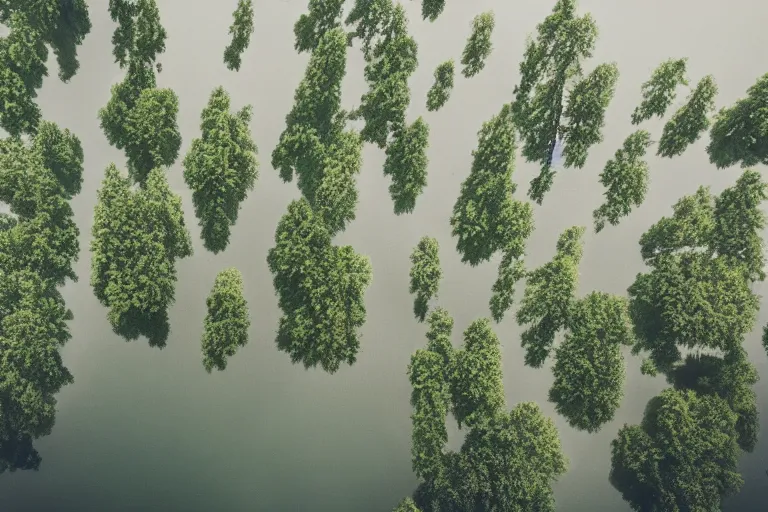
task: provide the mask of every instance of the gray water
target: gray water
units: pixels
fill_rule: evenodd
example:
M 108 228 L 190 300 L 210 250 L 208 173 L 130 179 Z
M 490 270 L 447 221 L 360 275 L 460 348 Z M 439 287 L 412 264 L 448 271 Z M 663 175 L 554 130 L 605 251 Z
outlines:
M 171 187 L 183 196 L 186 218 L 195 240 L 195 256 L 180 262 L 176 304 L 170 310 L 172 332 L 165 350 L 151 349 L 143 339 L 127 343 L 113 333 L 89 285 L 89 241 L 97 190 L 109 162 L 124 166 L 124 154 L 108 145 L 95 115 L 123 74 L 112 60 L 107 0 L 91 0 L 92 31 L 81 48 L 81 69 L 69 85 L 60 84 L 53 67 L 39 98 L 45 117 L 73 130 L 81 138 L 86 156 L 83 192 L 72 201 L 81 231 L 80 282 L 68 284 L 63 293 L 74 314 L 72 338 L 62 354 L 76 381 L 59 393 L 59 410 L 53 434 L 35 443 L 43 458 L 41 470 L 0 476 L 1 511 L 242 511 L 387 512 L 417 485 L 410 466 L 410 389 L 405 370 L 412 352 L 425 344 L 425 327 L 413 320 L 408 289 L 409 253 L 423 234 L 439 239 L 444 275 L 439 302 L 455 316 L 454 344 L 472 320 L 488 314 L 488 301 L 499 258 L 474 269 L 460 263 L 447 223 L 461 183 L 469 171 L 478 129 L 511 97 L 526 36 L 550 12 L 555 0 L 449 0 L 442 16 L 433 24 L 420 20 L 420 1 L 404 1 L 419 48 L 420 67 L 412 79 L 411 121 L 422 114 L 431 126 L 429 185 L 411 216 L 395 217 L 382 170 L 383 152 L 366 145 L 357 218 L 337 240 L 371 257 L 375 278 L 366 295 L 368 314 L 357 364 L 332 375 L 295 366 L 273 345 L 279 312 L 265 260 L 278 220 L 297 193 L 295 184 L 283 184 L 268 163 L 308 58 L 293 51 L 292 24 L 306 10 L 307 0 L 256 0 L 256 31 L 239 73 L 229 72 L 221 61 L 236 0 L 158 0 L 168 39 L 158 86 L 174 88 L 180 99 L 179 122 L 184 139 L 180 160 L 168 171 Z M 529 243 L 528 264 L 535 267 L 551 258 L 558 234 L 573 224 L 591 226 L 591 212 L 602 202 L 598 173 L 632 129 L 628 119 L 640 96 L 640 84 L 666 58 L 687 56 L 692 81 L 713 73 L 719 85 L 718 107 L 731 104 L 768 69 L 766 19 L 768 4 L 761 0 L 716 1 L 676 0 L 582 0 L 580 10 L 592 12 L 602 32 L 591 65 L 615 59 L 622 74 L 607 116 L 604 143 L 592 150 L 585 169 L 562 171 L 541 207 L 535 207 L 536 230 Z M 242 209 L 228 250 L 216 256 L 204 251 L 179 162 L 199 132 L 199 116 L 212 89 L 220 84 L 231 94 L 234 109 L 250 102 L 254 107 L 253 134 L 260 149 L 261 177 Z M 594 436 L 572 430 L 546 400 L 552 377 L 548 366 L 537 370 L 524 367 L 518 329 L 512 315 L 495 328 L 502 342 L 507 404 L 536 400 L 557 425 L 571 468 L 554 487 L 560 510 L 581 512 L 630 510 L 608 481 L 611 441 L 622 424 L 639 422 L 648 399 L 665 387 L 665 381 L 639 375 L 639 358 L 628 358 L 626 397 L 615 419 Z M 739 169 L 717 170 L 707 162 L 705 137 L 679 159 L 650 161 L 652 181 L 646 203 L 615 228 L 586 235 L 580 289 L 623 293 L 642 267 L 637 239 L 682 196 L 707 183 L 717 192 L 736 181 Z M 200 341 L 206 298 L 218 270 L 233 265 L 242 271 L 252 316 L 249 345 L 235 354 L 224 373 L 206 374 L 201 364 Z M 435 66 L 447 58 L 459 60 L 472 17 L 489 8 L 496 12 L 495 47 L 484 71 L 470 81 L 459 76 L 451 99 L 440 113 L 426 113 L 425 100 Z M 741 494 L 727 502 L 725 511 L 764 511 L 768 492 L 768 361 L 759 342 L 759 329 L 768 319 L 766 308 L 746 346 L 763 379 L 758 385 L 762 433 L 756 452 L 740 459 L 746 483 Z M 351 50 L 344 102 L 352 108 L 365 90 L 361 52 Z M 520 160 L 514 176 L 522 198 L 537 169 Z M 663 123 L 650 123 L 651 133 L 659 137 Z M 461 436 L 452 430 L 451 448 L 460 446 Z M 755 292 L 768 296 L 768 285 L 761 284 Z

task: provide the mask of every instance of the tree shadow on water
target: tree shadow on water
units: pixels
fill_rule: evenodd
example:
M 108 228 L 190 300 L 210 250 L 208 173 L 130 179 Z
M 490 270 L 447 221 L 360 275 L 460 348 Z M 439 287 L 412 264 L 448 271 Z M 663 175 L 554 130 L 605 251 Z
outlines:
M 38 470 L 42 459 L 37 451 L 33 446 L 32 438 L 28 435 L 20 435 L 10 434 L 0 441 L 0 474 L 7 472 L 14 472 L 18 470 Z
M 150 346 L 162 349 L 165 347 L 170 333 L 170 325 L 167 311 L 165 309 L 155 313 L 149 313 L 138 311 L 131 311 L 121 316 L 117 325 L 113 325 L 113 331 L 118 335 L 126 339 L 126 341 L 131 341 L 143 336 L 147 338 Z

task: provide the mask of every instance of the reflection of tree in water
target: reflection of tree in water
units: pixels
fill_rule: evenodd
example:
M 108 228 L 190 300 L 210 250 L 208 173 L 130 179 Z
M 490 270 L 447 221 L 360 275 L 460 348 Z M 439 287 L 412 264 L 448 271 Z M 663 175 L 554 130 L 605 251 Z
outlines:
M 0 437 L 4 438 L 0 442 L 0 474 L 5 473 L 7 471 L 13 472 L 17 470 L 38 470 L 42 459 L 33 446 L 32 440 L 29 435 L 10 435 L 3 433 Z
M 158 312 L 150 314 L 133 311 L 127 314 L 121 316 L 119 324 L 113 327 L 113 331 L 118 335 L 126 339 L 126 341 L 131 341 L 143 336 L 147 338 L 150 346 L 162 349 L 166 346 L 167 340 L 170 333 L 170 328 L 167 310 L 162 310 Z

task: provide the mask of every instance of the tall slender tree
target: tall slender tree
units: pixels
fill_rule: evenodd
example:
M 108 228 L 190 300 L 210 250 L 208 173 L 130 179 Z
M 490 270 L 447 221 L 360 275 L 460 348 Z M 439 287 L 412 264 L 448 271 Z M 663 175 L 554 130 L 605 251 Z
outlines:
M 221 371 L 226 370 L 228 358 L 234 355 L 237 349 L 247 344 L 250 321 L 247 304 L 243 294 L 243 280 L 241 272 L 235 268 L 227 268 L 217 274 L 214 285 L 206 302 L 208 312 L 205 318 L 202 342 L 203 365 L 208 374 L 214 369 Z
M 470 78 L 478 74 L 485 66 L 485 62 L 490 55 L 493 48 L 491 38 L 495 24 L 495 19 L 493 11 L 488 11 L 478 15 L 473 19 L 471 33 L 467 40 L 462 56 L 461 63 L 464 67 L 462 73 L 466 78 Z
M 242 55 L 248 47 L 250 43 L 250 39 L 254 31 L 254 13 L 252 0 L 238 0 L 238 4 L 233 14 L 233 22 L 228 30 L 231 37 L 230 44 L 224 49 L 224 62 L 228 69 L 236 71 L 240 70 L 242 59 Z

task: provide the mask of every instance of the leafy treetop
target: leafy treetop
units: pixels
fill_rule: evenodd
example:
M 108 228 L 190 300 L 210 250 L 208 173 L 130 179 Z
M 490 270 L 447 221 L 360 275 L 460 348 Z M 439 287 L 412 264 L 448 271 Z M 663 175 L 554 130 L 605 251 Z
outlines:
M 241 272 L 235 268 L 227 268 L 217 274 L 213 288 L 206 302 L 208 312 L 205 318 L 202 341 L 203 365 L 208 373 L 215 369 L 222 371 L 226 369 L 228 358 L 234 355 L 238 347 L 245 346 L 248 340 L 248 330 L 250 326 L 250 322 L 247 304 L 243 294 L 243 281 Z
M 447 103 L 454 85 L 454 78 L 455 70 L 454 61 L 451 59 L 442 63 L 435 69 L 434 76 L 434 82 L 427 94 L 427 107 L 428 111 L 437 111 Z
M 243 53 L 248 47 L 250 43 L 250 39 L 254 31 L 254 17 L 253 4 L 252 0 L 239 0 L 236 9 L 233 13 L 233 22 L 229 29 L 229 33 L 232 37 L 229 45 L 225 48 L 224 55 L 224 62 L 229 70 L 239 71 L 241 64 L 241 57 Z
M 663 117 L 667 110 L 672 104 L 676 97 L 678 85 L 688 85 L 688 80 L 686 76 L 687 58 L 670 59 L 662 63 L 654 70 L 650 79 L 642 84 L 642 93 L 643 99 L 641 103 L 634 111 L 632 115 L 632 124 L 636 125 L 655 116 Z
M 485 62 L 490 55 L 492 50 L 491 36 L 495 25 L 495 19 L 493 11 L 488 11 L 478 15 L 473 19 L 472 26 L 472 30 L 464 49 L 462 55 L 461 63 L 464 67 L 462 71 L 463 75 L 467 78 L 471 78 L 480 72 L 485 66 Z
M 122 68 L 133 62 L 150 67 L 155 64 L 158 54 L 164 53 L 166 48 L 165 43 L 167 34 L 161 23 L 156 0 L 109 0 L 109 10 L 112 20 L 118 24 L 112 37 L 113 53 L 116 62 Z
M 427 170 L 428 162 L 427 151 L 429 140 L 429 125 L 420 117 L 410 125 L 396 131 L 392 140 L 386 147 L 386 159 L 384 165 L 384 174 L 393 178 L 389 188 L 390 195 L 394 203 L 394 214 L 410 213 L 415 209 L 416 201 L 427 184 Z
M 299 53 L 314 50 L 319 43 L 323 35 L 327 32 L 341 27 L 341 17 L 344 0 L 309 0 L 308 13 L 302 14 L 294 26 L 295 42 L 295 48 Z
M 416 295 L 414 302 L 414 314 L 419 321 L 424 321 L 428 311 L 428 301 L 437 295 L 440 280 L 442 276 L 439 257 L 439 245 L 436 239 L 426 236 L 421 238 L 411 255 L 410 286 L 409 292 Z

